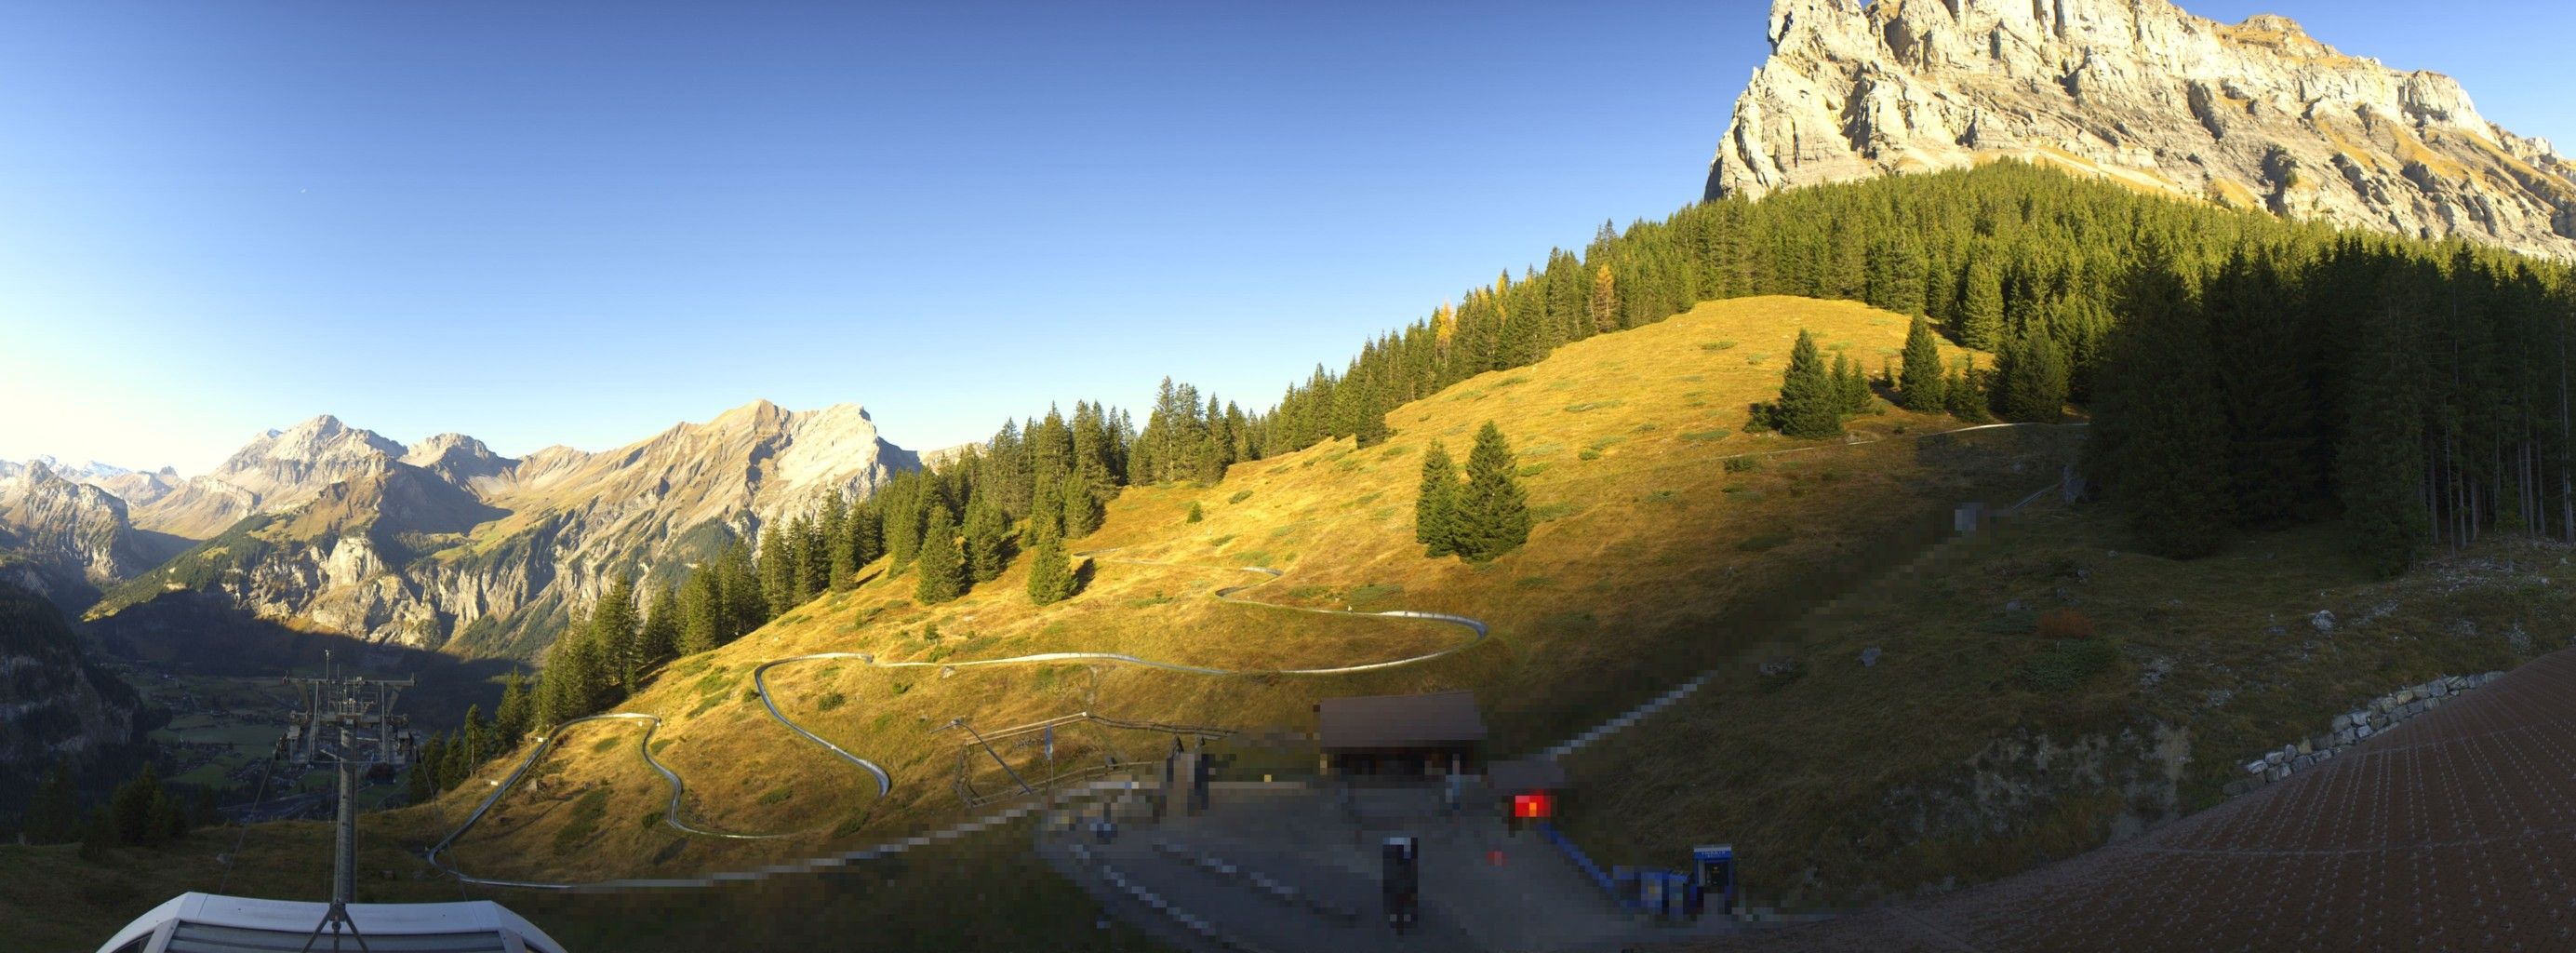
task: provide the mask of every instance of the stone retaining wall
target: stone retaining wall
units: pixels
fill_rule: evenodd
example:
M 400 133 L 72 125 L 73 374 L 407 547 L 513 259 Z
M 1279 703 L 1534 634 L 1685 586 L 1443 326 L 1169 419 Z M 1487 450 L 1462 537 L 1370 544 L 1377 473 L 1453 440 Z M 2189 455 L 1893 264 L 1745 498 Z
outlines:
M 2254 790 L 2329 760 L 2345 749 L 2426 711 L 2440 707 L 2448 699 L 2491 682 L 2505 673 L 2493 671 L 2481 674 L 2438 678 L 2380 696 L 2350 712 L 2336 716 L 2327 731 L 2268 752 L 2241 765 L 2247 776 L 2226 784 L 2224 794 L 2233 796 Z

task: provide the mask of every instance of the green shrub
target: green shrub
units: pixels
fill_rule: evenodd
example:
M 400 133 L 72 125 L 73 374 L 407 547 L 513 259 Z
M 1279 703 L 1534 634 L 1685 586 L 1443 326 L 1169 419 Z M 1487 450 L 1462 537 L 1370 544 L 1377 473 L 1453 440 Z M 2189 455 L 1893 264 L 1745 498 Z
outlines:
M 1740 473 L 1755 472 L 1762 469 L 1762 462 L 1758 457 L 1741 456 L 1727 458 L 1722 465 L 1725 473 Z
M 1546 471 L 1552 464 L 1545 462 L 1539 462 L 1520 467 L 1516 472 L 1517 476 L 1524 478 L 1536 476 Z
M 846 695 L 839 691 L 831 691 L 823 695 L 818 699 L 815 707 L 817 712 L 826 712 L 836 709 L 846 702 Z
M 772 805 L 784 802 L 792 798 L 792 786 L 780 786 L 765 792 L 757 799 L 761 805 Z
M 1230 504 L 1238 504 L 1246 500 L 1253 494 L 1252 490 L 1247 489 L 1235 493 L 1230 496 L 1227 501 Z
M 1736 346 L 1738 342 L 1731 340 L 1719 340 L 1721 341 L 1701 343 L 1700 347 L 1705 351 L 1714 352 L 1727 350 Z
M 1204 518 L 1203 508 L 1199 502 L 1193 501 L 1186 512 L 1185 523 L 1200 523 Z

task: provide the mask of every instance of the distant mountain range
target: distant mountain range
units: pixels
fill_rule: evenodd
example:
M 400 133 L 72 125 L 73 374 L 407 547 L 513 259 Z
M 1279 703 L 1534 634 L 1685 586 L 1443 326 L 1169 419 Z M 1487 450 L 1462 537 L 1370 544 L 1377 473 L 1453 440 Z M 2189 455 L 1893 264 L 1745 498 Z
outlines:
M 0 466 L 0 577 L 46 593 L 115 631 L 119 615 L 158 602 L 153 638 L 185 638 L 185 627 L 168 625 L 167 607 L 224 612 L 391 645 L 483 655 L 532 655 L 616 574 L 670 577 L 686 565 L 775 520 L 816 512 L 829 494 L 865 498 L 897 472 L 920 467 L 919 456 L 883 440 L 865 409 L 847 404 L 799 413 L 759 400 L 702 423 L 680 423 L 647 440 L 595 454 L 555 445 L 518 458 L 501 457 L 470 435 L 444 434 L 407 446 L 326 415 L 255 437 L 212 472 L 181 481 L 174 471 L 136 472 L 99 464 L 69 469 L 48 458 Z M 93 607 L 84 596 L 106 589 Z
M 2482 117 L 2456 79 L 2429 71 L 2402 71 L 2327 47 L 2287 18 L 2265 15 L 2228 25 L 2193 16 L 2163 0 L 1945 0 L 1940 2 L 1776 0 L 1769 15 L 1770 57 L 1741 92 L 1708 175 L 1706 195 L 1757 197 L 1785 187 L 1959 167 L 2006 156 L 2097 174 L 2146 191 L 2423 238 L 2458 235 L 2545 257 L 2576 259 L 2576 169 L 2545 140 L 2520 136 Z

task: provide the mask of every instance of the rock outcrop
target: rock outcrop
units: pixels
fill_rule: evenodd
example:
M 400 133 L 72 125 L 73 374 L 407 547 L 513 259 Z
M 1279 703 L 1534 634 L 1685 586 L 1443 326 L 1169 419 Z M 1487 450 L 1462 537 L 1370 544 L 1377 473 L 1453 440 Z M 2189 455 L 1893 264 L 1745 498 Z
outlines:
M 753 538 L 765 522 L 812 514 L 832 492 L 862 499 L 899 471 L 920 467 L 917 456 L 882 440 L 866 411 L 853 404 L 796 413 L 760 400 L 703 423 L 681 423 L 643 442 L 596 454 L 555 446 L 515 459 L 500 456 L 472 437 L 447 433 L 407 448 L 326 417 L 256 439 L 215 473 L 192 481 L 160 513 L 169 525 L 198 525 L 225 511 L 243 516 L 172 562 L 110 593 L 91 614 L 113 629 L 117 612 L 172 592 L 219 592 L 228 606 L 260 617 L 401 646 L 481 654 L 532 655 L 617 575 L 655 574 L 664 579 L 735 539 Z
M 169 555 L 169 551 L 130 524 L 126 503 L 100 487 L 66 478 L 41 459 L 16 468 L 15 476 L 0 478 L 0 551 L 26 563 L 26 571 L 17 578 L 49 597 L 63 602 L 80 603 L 80 596 L 147 570 Z
M 2104 176 L 2143 190 L 2419 237 L 2460 235 L 2555 259 L 2576 258 L 2576 169 L 2544 140 L 2520 137 L 2481 117 L 2457 81 L 2437 73 L 2400 71 L 2326 47 L 2289 20 L 2265 14 L 2231 26 L 2196 17 L 2159 0 L 1774 0 L 1767 31 L 1773 52 L 1742 92 L 1707 179 L 1707 197 L 1747 196 L 1813 183 L 1961 167 L 2006 156 Z

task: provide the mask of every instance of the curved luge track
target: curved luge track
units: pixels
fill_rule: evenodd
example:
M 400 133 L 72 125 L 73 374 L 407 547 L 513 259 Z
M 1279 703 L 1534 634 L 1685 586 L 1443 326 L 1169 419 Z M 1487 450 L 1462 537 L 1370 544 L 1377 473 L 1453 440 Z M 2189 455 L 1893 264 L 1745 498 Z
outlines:
M 820 736 L 786 716 L 777 706 L 764 680 L 769 671 L 779 666 L 812 661 L 849 660 L 880 669 L 928 668 L 945 669 L 1065 662 L 1110 662 L 1138 667 L 1206 676 L 1279 675 L 1329 676 L 1376 671 L 1424 663 L 1464 651 L 1487 641 L 1490 628 L 1481 620 L 1459 615 L 1405 610 L 1368 612 L 1277 605 L 1238 599 L 1237 594 L 1283 577 L 1279 570 L 1263 567 L 1238 567 L 1267 577 L 1255 583 L 1218 588 L 1212 595 L 1219 600 L 1272 609 L 1358 617 L 1425 620 L 1460 626 L 1473 634 L 1466 640 L 1431 653 L 1384 661 L 1316 668 L 1240 670 L 1191 665 L 1110 652 L 1050 652 L 992 659 L 937 662 L 880 662 L 873 653 L 829 652 L 783 657 L 762 663 L 753 669 L 753 687 L 770 717 L 793 732 L 873 776 L 881 798 L 891 792 L 893 778 L 883 767 Z M 617 881 L 588 884 L 492 879 L 467 875 L 440 857 L 477 824 L 559 743 L 568 729 L 584 723 L 616 720 L 643 721 L 648 727 L 636 750 L 672 789 L 663 822 L 689 835 L 739 840 L 775 839 L 808 832 L 749 834 L 716 831 L 693 826 L 682 819 L 683 780 L 655 758 L 649 744 L 662 719 L 647 713 L 613 712 L 571 720 L 551 731 L 454 830 L 426 851 L 427 862 L 464 882 L 484 886 L 558 890 L 636 886 L 697 886 L 757 876 L 720 874 L 692 881 Z M 1186 566 L 1145 560 L 1115 560 L 1129 565 Z M 1076 555 L 1090 556 L 1115 550 L 1097 550 Z

